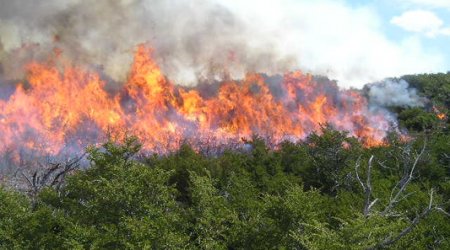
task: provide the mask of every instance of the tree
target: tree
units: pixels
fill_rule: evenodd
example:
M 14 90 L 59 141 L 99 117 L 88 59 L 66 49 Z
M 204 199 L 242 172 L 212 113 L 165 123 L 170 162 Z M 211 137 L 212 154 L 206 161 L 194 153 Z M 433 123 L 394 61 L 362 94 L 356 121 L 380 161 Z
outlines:
M 355 160 L 361 149 L 360 145 L 356 139 L 348 136 L 348 133 L 334 130 L 328 125 L 322 127 L 320 134 L 316 133 L 315 132 L 309 135 L 305 142 L 308 146 L 309 155 L 310 155 L 312 163 L 309 170 L 305 174 L 304 180 L 307 188 L 317 188 L 327 194 L 336 195 L 340 187 L 347 185 L 346 176 L 351 165 Z
M 131 159 L 141 147 L 134 138 L 128 138 L 124 144 L 107 143 L 101 148 L 90 148 L 89 157 L 92 167 L 84 171 L 80 171 L 68 178 L 66 186 L 62 190 L 60 195 L 51 190 L 42 197 L 43 202 L 51 205 L 54 209 L 62 211 L 69 217 L 71 224 L 76 225 L 70 232 L 73 239 L 83 247 L 108 248 L 179 248 L 185 245 L 188 238 L 183 233 L 184 222 L 178 205 L 175 200 L 176 189 L 168 184 L 172 172 L 157 168 L 151 168 Z

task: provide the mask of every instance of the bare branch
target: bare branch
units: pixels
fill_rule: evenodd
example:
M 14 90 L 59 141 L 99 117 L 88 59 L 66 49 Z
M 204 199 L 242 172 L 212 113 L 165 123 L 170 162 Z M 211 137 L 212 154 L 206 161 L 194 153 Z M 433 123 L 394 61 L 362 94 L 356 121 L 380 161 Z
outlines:
M 21 176 L 25 179 L 27 188 L 25 190 L 31 198 L 33 208 L 36 204 L 36 198 L 39 193 L 43 188 L 47 187 L 51 187 L 59 190 L 61 186 L 64 182 L 65 176 L 80 166 L 81 160 L 85 157 L 86 153 L 82 154 L 82 155 L 72 159 L 70 159 L 64 163 L 54 163 L 50 162 L 51 160 L 47 158 L 46 163 L 38 162 L 33 164 L 37 164 L 37 165 L 28 176 L 21 171 Z M 25 162 L 24 165 L 28 165 Z
M 446 211 L 440 207 L 436 207 L 435 209 L 440 212 L 444 214 L 445 215 L 450 217 L 450 213 Z
M 391 237 L 391 236 L 387 237 L 384 241 L 377 245 L 370 249 L 372 249 L 385 248 L 395 243 L 413 230 L 415 226 L 417 226 L 421 220 L 428 216 L 433 209 L 433 195 L 434 191 L 435 190 L 431 189 L 430 194 L 430 198 L 428 206 L 426 207 L 422 213 L 418 215 L 413 219 L 409 225 L 409 226 L 404 229 L 395 237 Z
M 386 169 L 393 169 L 391 167 L 387 167 L 384 162 L 383 160 L 383 162 L 379 161 L 376 162 L 383 168 Z
M 372 206 L 376 203 L 377 199 L 371 202 L 372 191 L 371 178 L 372 163 L 374 156 L 372 155 L 369 160 L 368 163 L 367 177 L 366 179 L 365 198 L 364 215 L 367 216 L 368 216 L 369 213 Z
M 22 172 L 21 173 L 22 177 L 26 180 L 29 186 L 32 187 L 33 185 L 31 180 Z
M 408 185 L 411 181 L 413 179 L 415 170 L 419 161 L 423 155 L 425 151 L 426 147 L 426 141 L 425 141 L 421 150 L 419 154 L 415 157 L 414 162 L 409 170 L 407 166 L 405 166 L 404 170 L 404 174 L 402 178 L 396 185 L 391 192 L 391 196 L 390 200 L 388 204 L 382 213 L 382 215 L 386 215 L 399 201 L 400 198 Z M 397 187 L 399 187 L 397 191 L 396 193 L 395 191 Z M 409 155 L 409 151 L 405 154 Z
M 360 166 L 360 161 L 361 157 L 362 156 L 358 157 L 358 159 L 355 165 L 355 169 L 356 177 L 363 189 L 365 189 L 365 186 L 361 179 L 359 175 L 358 170 Z
M 82 155 L 69 161 L 65 164 L 63 169 L 53 177 L 53 181 L 48 186 L 55 187 L 58 189 L 60 188 L 60 184 L 62 183 L 65 176 L 70 172 L 79 167 L 79 162 L 83 159 L 86 154 L 86 153 Z M 58 163 L 54 165 L 59 167 L 58 168 L 62 165 Z
M 448 159 L 450 159 L 450 155 L 446 154 L 448 153 L 443 153 L 444 157 Z
M 358 158 L 358 160 L 355 166 L 356 177 L 363 189 L 365 194 L 365 200 L 363 212 L 364 216 L 366 217 L 369 215 L 371 208 L 375 205 L 378 200 L 378 199 L 371 201 L 372 193 L 371 174 L 374 156 L 372 155 L 369 160 L 368 163 L 368 167 L 366 175 L 366 179 L 365 184 L 364 184 L 359 175 L 358 170 L 360 166 L 360 158 Z
M 374 200 L 368 205 L 367 210 L 367 214 L 366 217 L 368 215 L 371 209 L 376 203 L 378 200 L 378 198 L 377 198 Z

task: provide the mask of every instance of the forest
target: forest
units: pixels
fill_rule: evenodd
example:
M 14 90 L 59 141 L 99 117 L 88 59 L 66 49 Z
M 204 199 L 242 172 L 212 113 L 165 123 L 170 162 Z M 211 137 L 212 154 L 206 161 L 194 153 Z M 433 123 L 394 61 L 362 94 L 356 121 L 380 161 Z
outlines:
M 43 170 L 20 176 L 26 188 L 18 188 L 4 183 L 0 188 L 0 249 L 450 249 L 450 134 L 449 130 L 450 90 L 450 73 L 440 74 L 411 75 L 402 77 L 427 100 L 423 107 L 389 107 L 398 116 L 400 129 L 408 132 L 406 138 L 393 131 L 381 146 L 367 147 L 344 131 L 338 131 L 323 123 L 322 129 L 297 142 L 284 142 L 274 148 L 266 144 L 264 139 L 257 136 L 245 141 L 245 147 L 224 149 L 219 155 L 194 150 L 190 144 L 184 144 L 178 151 L 165 155 L 145 155 L 140 152 L 141 144 L 132 134 L 122 141 L 110 140 L 101 145 L 88 147 L 84 155 L 66 162 L 51 163 Z M 80 167 L 83 157 L 88 163 L 89 167 Z

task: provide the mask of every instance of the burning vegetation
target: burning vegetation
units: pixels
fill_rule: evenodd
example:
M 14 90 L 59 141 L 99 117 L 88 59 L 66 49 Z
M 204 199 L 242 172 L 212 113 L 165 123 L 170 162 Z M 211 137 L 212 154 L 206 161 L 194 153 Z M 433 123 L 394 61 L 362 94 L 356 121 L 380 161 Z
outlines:
M 96 0 L 49 0 L 42 4 L 27 0 L 0 1 L 0 249 L 388 249 L 450 249 L 450 132 L 450 74 L 410 75 L 367 84 L 361 89 L 343 89 L 339 87 L 379 80 L 386 76 L 366 65 L 364 51 L 355 49 L 357 65 L 336 59 L 336 73 L 310 54 L 304 49 L 296 50 L 289 29 L 268 30 L 265 26 L 215 1 L 195 0 Z M 354 82 L 337 82 L 305 72 L 349 79 Z M 334 39 L 321 39 L 341 54 L 349 52 L 335 47 Z M 321 25 L 325 15 L 312 13 Z M 385 57 L 381 56 L 386 68 L 394 68 Z M 380 41 L 375 39 L 375 47 L 386 48 Z M 343 34 L 354 46 L 359 42 Z M 379 55 L 370 51 L 368 58 Z
M 195 146 L 205 142 L 217 145 L 240 142 L 241 138 L 248 139 L 256 134 L 266 139 L 270 145 L 275 145 L 284 140 L 294 141 L 305 138 L 308 134 L 319 129 L 321 125 L 328 124 L 339 130 L 349 131 L 350 135 L 359 138 L 367 147 L 381 144 L 391 124 L 392 119 L 386 110 L 371 108 L 366 99 L 356 90 L 340 90 L 334 82 L 315 79 L 310 75 L 298 71 L 287 73 L 283 76 L 270 77 L 264 74 L 248 73 L 243 80 L 227 80 L 210 84 L 201 84 L 194 87 L 183 87 L 175 84 L 166 77 L 152 58 L 152 49 L 145 45 L 139 45 L 135 51 L 134 60 L 126 83 L 118 90 L 108 91 L 106 81 L 99 74 L 73 65 L 54 58 L 45 62 L 32 62 L 27 64 L 26 80 L 16 86 L 10 95 L 0 101 L 0 127 L 1 151 L 35 151 L 55 155 L 65 152 L 82 152 L 86 146 L 100 142 L 108 136 L 119 138 L 124 136 L 124 131 L 132 131 L 143 144 L 143 149 L 148 152 L 166 153 L 178 149 L 181 143 L 188 142 Z

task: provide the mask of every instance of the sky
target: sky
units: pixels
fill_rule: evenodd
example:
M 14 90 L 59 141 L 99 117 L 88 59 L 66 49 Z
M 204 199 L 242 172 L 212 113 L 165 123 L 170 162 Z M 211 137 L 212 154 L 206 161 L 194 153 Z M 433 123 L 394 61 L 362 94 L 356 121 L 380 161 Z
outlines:
M 408 74 L 450 71 L 450 0 L 379 0 L 375 1 L 363 0 L 281 0 L 277 1 L 253 0 L 242 1 L 238 0 L 217 0 L 233 11 L 249 19 L 248 22 L 254 24 L 256 29 L 266 28 L 269 32 L 274 30 L 279 32 L 280 43 L 284 48 L 297 55 L 299 67 L 304 70 L 316 74 L 326 75 L 338 81 L 342 87 L 359 87 L 368 82 L 378 81 L 386 77 L 394 77 Z

